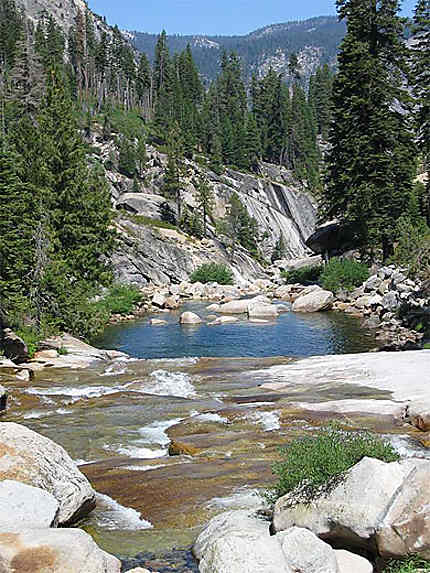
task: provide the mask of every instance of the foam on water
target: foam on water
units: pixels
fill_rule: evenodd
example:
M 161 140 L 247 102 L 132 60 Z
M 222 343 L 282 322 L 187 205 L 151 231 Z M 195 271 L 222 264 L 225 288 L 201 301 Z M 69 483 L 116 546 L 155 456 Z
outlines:
M 170 440 L 166 433 L 166 430 L 171 427 L 182 421 L 182 418 L 176 418 L 171 420 L 165 421 L 155 421 L 139 430 L 139 433 L 146 442 L 153 444 L 165 445 L 169 444 Z
M 25 391 L 29 394 L 44 396 L 65 396 L 71 398 L 70 402 L 72 403 L 83 398 L 95 398 L 111 394 L 122 391 L 132 384 L 132 382 L 119 386 L 115 386 L 111 387 L 107 386 L 84 386 L 68 387 L 30 388 Z
M 59 408 L 59 409 L 48 411 L 49 410 L 42 411 L 44 410 L 33 410 L 24 414 L 23 417 L 25 419 L 39 419 L 43 417 L 46 417 L 51 416 L 57 414 L 62 415 L 66 415 L 71 414 L 74 412 L 72 410 L 68 410 L 64 408 Z
M 91 519 L 95 521 L 96 525 L 103 529 L 112 530 L 127 530 L 131 531 L 150 529 L 154 527 L 150 522 L 142 518 L 141 513 L 132 508 L 124 507 L 116 501 L 108 496 L 103 494 L 97 493 L 97 507 L 94 511 Z
M 197 394 L 195 389 L 190 380 L 190 375 L 183 373 L 175 373 L 160 369 L 152 372 L 148 381 L 147 379 L 140 390 L 146 393 L 163 396 L 173 396 L 187 398 L 195 397 Z
M 183 357 L 181 358 L 173 358 L 167 359 L 163 358 L 159 359 L 154 359 L 150 362 L 157 363 L 168 363 L 169 365 L 181 367 L 182 366 L 191 366 L 197 364 L 199 360 L 199 358 L 195 357 Z
M 249 489 L 244 486 L 229 496 L 212 498 L 207 504 L 207 508 L 236 509 L 258 509 L 267 507 L 267 503 L 260 495 L 258 489 Z
M 383 437 L 388 441 L 389 441 L 398 454 L 403 458 L 407 458 L 416 457 L 421 458 L 430 459 L 430 450 L 412 438 L 407 436 L 393 435 L 384 435 Z
M 166 464 L 160 464 L 158 465 L 148 465 L 144 466 L 133 465 L 125 466 L 121 466 L 121 469 L 124 469 L 132 471 L 140 471 L 145 472 L 151 470 L 160 468 L 164 467 L 168 467 L 167 466 Z
M 118 376 L 126 373 L 127 371 L 127 367 L 122 358 L 121 360 L 113 363 L 108 366 L 100 376 L 105 377 L 114 376 Z
M 132 444 L 125 446 L 121 445 L 115 448 L 115 451 L 120 454 L 133 458 L 144 459 L 151 459 L 164 457 L 167 453 L 167 449 L 152 449 L 147 447 L 143 447 L 138 445 L 133 445 Z M 108 447 L 104 449 L 111 449 Z

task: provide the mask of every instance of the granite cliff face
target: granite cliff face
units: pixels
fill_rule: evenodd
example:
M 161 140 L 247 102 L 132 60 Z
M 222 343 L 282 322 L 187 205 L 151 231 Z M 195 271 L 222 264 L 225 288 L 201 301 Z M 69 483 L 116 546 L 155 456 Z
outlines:
M 186 280 L 196 267 L 207 262 L 223 262 L 232 267 L 238 282 L 265 277 L 264 268 L 242 248 L 237 248 L 232 257 L 227 242 L 217 231 L 216 222 L 225 216 L 231 194 L 236 193 L 258 224 L 260 250 L 265 259 L 269 261 L 277 242 L 282 234 L 285 249 L 283 254 L 287 258 L 301 258 L 310 253 L 304 242 L 313 232 L 316 222 L 316 208 L 310 193 L 296 182 L 285 168 L 264 163 L 260 165 L 260 172 L 257 176 L 228 169 L 221 175 L 217 175 L 205 167 L 191 161 L 187 161 L 187 174 L 183 181 L 182 204 L 192 213 L 198 208 L 194 183 L 196 176 L 204 174 L 210 182 L 214 197 L 214 209 L 208 224 L 208 237 L 202 240 L 194 238 L 177 229 L 160 228 L 160 205 L 167 200 L 161 194 L 167 157 L 152 147 L 148 147 L 149 161 L 140 193 L 132 192 L 133 182 L 113 169 L 105 171 L 111 190 L 113 205 L 117 212 L 116 225 L 120 240 L 118 249 L 113 258 L 113 264 L 117 278 L 122 281 L 144 284 L 151 282 L 156 284 L 175 283 Z M 98 149 L 98 158 L 104 160 L 115 155 L 114 142 L 104 143 L 95 136 L 91 144 Z

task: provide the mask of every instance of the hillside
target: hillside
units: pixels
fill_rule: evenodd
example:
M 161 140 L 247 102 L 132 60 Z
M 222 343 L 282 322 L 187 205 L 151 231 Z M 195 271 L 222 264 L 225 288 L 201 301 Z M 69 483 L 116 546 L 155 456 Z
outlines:
M 168 45 L 172 53 L 178 53 L 184 50 L 189 43 L 196 63 L 203 76 L 208 80 L 213 80 L 219 71 L 220 54 L 223 50 L 236 52 L 242 59 L 245 74 L 248 79 L 254 74 L 262 78 L 270 67 L 288 75 L 288 61 L 290 53 L 297 53 L 303 76 L 308 77 L 320 65 L 326 63 L 333 65 L 336 59 L 337 49 L 345 33 L 345 23 L 338 21 L 336 17 L 323 16 L 302 21 L 276 24 L 259 29 L 245 36 L 168 36 Z M 157 35 L 140 32 L 132 32 L 131 36 L 134 44 L 138 50 L 147 54 L 153 62 Z

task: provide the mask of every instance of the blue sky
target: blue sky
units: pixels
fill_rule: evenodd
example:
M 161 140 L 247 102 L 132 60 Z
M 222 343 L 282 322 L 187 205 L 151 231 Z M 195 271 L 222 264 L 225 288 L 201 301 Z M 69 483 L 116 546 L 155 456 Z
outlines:
M 335 0 L 88 0 L 89 5 L 96 13 L 106 16 L 110 24 L 116 24 L 123 29 L 136 30 L 158 34 L 163 28 L 170 34 L 244 34 L 269 24 L 335 13 Z M 402 4 L 404 15 L 411 15 L 416 0 L 403 0 Z

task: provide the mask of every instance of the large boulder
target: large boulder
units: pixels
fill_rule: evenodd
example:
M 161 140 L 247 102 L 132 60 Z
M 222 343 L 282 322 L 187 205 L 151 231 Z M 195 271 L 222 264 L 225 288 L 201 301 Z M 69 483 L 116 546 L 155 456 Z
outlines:
M 7 391 L 4 387 L 0 385 L 0 413 L 6 410 L 7 408 L 7 403 L 8 395 Z
M 268 317 L 274 318 L 278 317 L 279 311 L 276 305 L 258 301 L 254 301 L 248 305 L 248 314 L 249 318 L 253 318 Z
M 121 195 L 117 202 L 116 207 L 119 210 L 124 210 L 136 215 L 141 215 L 155 220 L 160 219 L 160 208 L 163 203 L 167 203 L 165 197 L 159 195 L 148 193 L 126 193 Z
M 321 289 L 318 289 L 310 293 L 299 297 L 293 304 L 292 308 L 293 312 L 300 312 L 309 313 L 329 310 L 332 306 L 335 298 L 332 292 Z
M 335 544 L 339 548 L 359 547 L 376 552 L 383 557 L 401 557 L 411 553 L 419 553 L 426 558 L 430 557 L 430 530 L 425 524 L 430 518 L 428 486 L 430 478 L 430 460 L 416 459 L 409 459 L 399 462 L 387 463 L 371 458 L 364 458 L 347 473 L 343 481 L 328 494 L 321 496 L 309 504 L 296 503 L 293 494 L 286 495 L 278 500 L 275 507 L 272 527 L 276 533 L 294 526 L 307 528 L 321 538 Z
M 16 481 L 8 480 L 4 480 L 0 482 L 0 531 L 14 531 L 26 528 L 47 528 L 56 526 L 59 507 L 58 501 L 49 492 Z
M 220 305 L 216 312 L 224 314 L 246 314 L 248 310 L 248 306 L 251 300 L 243 299 L 241 300 L 234 300 Z
M 96 501 L 95 493 L 87 479 L 77 468 L 74 462 L 63 448 L 47 438 L 21 425 L 14 423 L 0 423 L 0 480 L 13 480 L 42 489 L 53 495 L 59 504 L 58 523 L 63 525 L 72 523 L 90 512 L 95 506 Z
M 11 329 L 7 328 L 3 331 L 2 345 L 5 357 L 17 363 L 25 362 L 29 357 L 28 349 L 24 341 L 15 333 Z
M 199 536 L 192 550 L 199 562 L 200 573 L 294 573 L 298 572 L 309 573 L 368 573 L 372 571 L 372 567 L 366 560 L 346 552 L 338 555 L 331 546 L 316 537 L 314 533 L 306 529 L 295 527 L 271 536 L 269 531 L 268 522 L 257 517 L 253 511 L 241 510 L 228 512 L 214 517 Z M 361 568 L 355 567 L 360 564 Z
M 0 564 L 2 573 L 121 573 L 121 564 L 119 560 L 101 550 L 87 533 L 78 529 L 24 529 L 19 532 L 9 531 L 0 531 Z
M 201 318 L 196 314 L 192 312 L 184 312 L 180 317 L 180 324 L 187 325 L 191 325 L 200 324 L 203 322 Z

